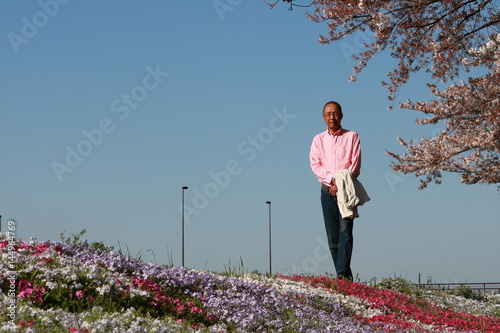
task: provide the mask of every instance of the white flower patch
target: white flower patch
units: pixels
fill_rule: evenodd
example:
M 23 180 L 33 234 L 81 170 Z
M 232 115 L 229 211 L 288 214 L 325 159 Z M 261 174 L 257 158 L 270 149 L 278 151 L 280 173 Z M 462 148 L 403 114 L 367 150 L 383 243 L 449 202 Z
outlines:
M 45 282 L 45 286 L 46 285 L 48 289 L 53 290 L 57 288 L 58 288 L 58 284 L 55 282 L 48 281 L 50 282 Z
M 460 296 L 453 295 L 446 293 L 441 293 L 434 291 L 428 291 L 423 294 L 425 299 L 432 301 L 437 307 L 444 309 L 451 309 L 455 311 L 462 312 L 472 313 L 483 314 L 494 316 L 500 312 L 500 304 L 494 301 L 481 301 L 470 299 L 465 298 Z
M 149 292 L 145 290 L 138 289 L 132 288 L 130 288 L 130 296 L 133 297 L 145 297 L 149 296 Z
M 313 288 L 302 282 L 285 279 L 267 278 L 268 277 L 252 274 L 250 274 L 243 277 L 246 281 L 260 283 L 272 288 L 282 293 L 286 293 L 290 291 L 302 294 L 321 297 L 325 299 L 333 300 L 339 302 L 344 308 L 364 317 L 369 317 L 384 314 L 381 310 L 369 307 L 369 305 L 365 301 L 353 296 L 349 296 L 341 294 L 334 293 L 321 288 Z
M 100 295 L 104 295 L 110 292 L 111 289 L 110 286 L 111 285 L 105 284 L 101 286 L 96 288 L 96 290 Z

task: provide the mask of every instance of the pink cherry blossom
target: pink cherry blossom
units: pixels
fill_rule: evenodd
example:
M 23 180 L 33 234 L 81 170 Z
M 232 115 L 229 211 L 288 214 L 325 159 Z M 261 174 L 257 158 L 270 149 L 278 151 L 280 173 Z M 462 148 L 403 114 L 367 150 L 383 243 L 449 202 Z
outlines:
M 397 66 L 388 73 L 388 79 L 382 83 L 387 89 L 391 109 L 403 85 L 409 82 L 413 74 L 424 71 L 428 74 L 430 92 L 436 97 L 429 101 L 400 103 L 400 107 L 426 114 L 428 118 L 417 120 L 419 124 L 438 124 L 445 128 L 434 137 L 422 139 L 419 143 L 398 139 L 407 150 L 405 154 L 387 152 L 395 161 L 392 166 L 394 170 L 407 174 L 413 173 L 420 178 L 422 189 L 432 182 L 440 184 L 443 172 L 458 173 L 465 184 L 500 184 L 500 33 L 498 26 L 500 19 L 498 3 L 492 0 L 463 1 L 457 0 L 421 1 L 396 0 L 392 1 L 370 0 L 324 0 L 302 1 L 282 0 L 294 6 L 304 5 L 316 8 L 306 16 L 314 22 L 327 22 L 327 34 L 320 36 L 319 43 L 326 44 L 336 42 L 356 33 L 363 33 L 373 37 L 373 42 L 366 42 L 363 50 L 353 57 L 357 62 L 348 81 L 354 81 L 375 54 L 386 51 L 396 60 Z M 460 81 L 465 75 L 469 76 L 464 82 Z M 441 84 L 438 90 L 437 81 Z

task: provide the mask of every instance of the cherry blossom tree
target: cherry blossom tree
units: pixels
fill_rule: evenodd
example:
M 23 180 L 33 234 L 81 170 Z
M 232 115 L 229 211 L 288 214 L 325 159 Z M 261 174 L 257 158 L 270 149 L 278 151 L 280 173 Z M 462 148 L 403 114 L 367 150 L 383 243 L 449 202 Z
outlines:
M 387 89 L 391 108 L 402 85 L 406 84 L 414 73 L 424 71 L 428 73 L 430 82 L 428 86 L 435 99 L 416 102 L 409 100 L 399 105 L 402 109 L 414 110 L 425 114 L 425 118 L 416 120 L 418 124 L 440 124 L 446 128 L 435 137 L 423 138 L 418 143 L 397 138 L 406 149 L 405 154 L 387 153 L 394 158 L 393 169 L 406 174 L 414 173 L 421 181 L 420 190 L 432 182 L 441 183 L 442 172 L 459 173 L 464 184 L 500 184 L 500 17 L 498 0 L 317 0 L 299 4 L 300 0 L 281 0 L 288 3 L 290 10 L 295 6 L 309 6 L 315 9 L 306 15 L 314 22 L 327 22 L 328 35 L 319 37 L 319 43 L 328 44 L 360 31 L 373 33 L 375 41 L 365 44 L 365 49 L 354 57 L 358 61 L 349 80 L 354 81 L 375 54 L 388 50 L 398 65 L 388 73 L 388 80 L 382 83 Z M 267 4 L 273 7 L 278 4 L 277 0 Z

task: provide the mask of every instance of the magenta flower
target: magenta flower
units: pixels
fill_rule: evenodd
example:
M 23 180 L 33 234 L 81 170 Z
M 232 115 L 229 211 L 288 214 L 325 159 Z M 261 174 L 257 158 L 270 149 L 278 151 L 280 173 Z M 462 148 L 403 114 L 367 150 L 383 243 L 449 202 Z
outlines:
M 43 297 L 45 293 L 45 288 L 42 286 L 37 285 L 33 286 L 29 281 L 25 280 L 20 280 L 19 283 L 18 287 L 20 291 L 19 293 L 19 297 L 22 298 L 30 299 L 34 304 L 42 304 L 43 302 Z

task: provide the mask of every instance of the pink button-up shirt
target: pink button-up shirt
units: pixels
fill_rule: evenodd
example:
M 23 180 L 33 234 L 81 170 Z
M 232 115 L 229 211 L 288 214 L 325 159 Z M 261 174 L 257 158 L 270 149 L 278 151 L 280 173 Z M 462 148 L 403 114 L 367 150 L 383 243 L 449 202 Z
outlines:
M 315 136 L 312 143 L 310 151 L 310 164 L 312 170 L 320 182 L 326 185 L 330 186 L 334 174 L 338 171 L 345 169 L 351 170 L 352 176 L 356 178 L 360 175 L 361 161 L 361 152 L 359 136 L 356 132 L 351 131 L 340 128 L 336 133 L 330 134 L 328 130 Z

